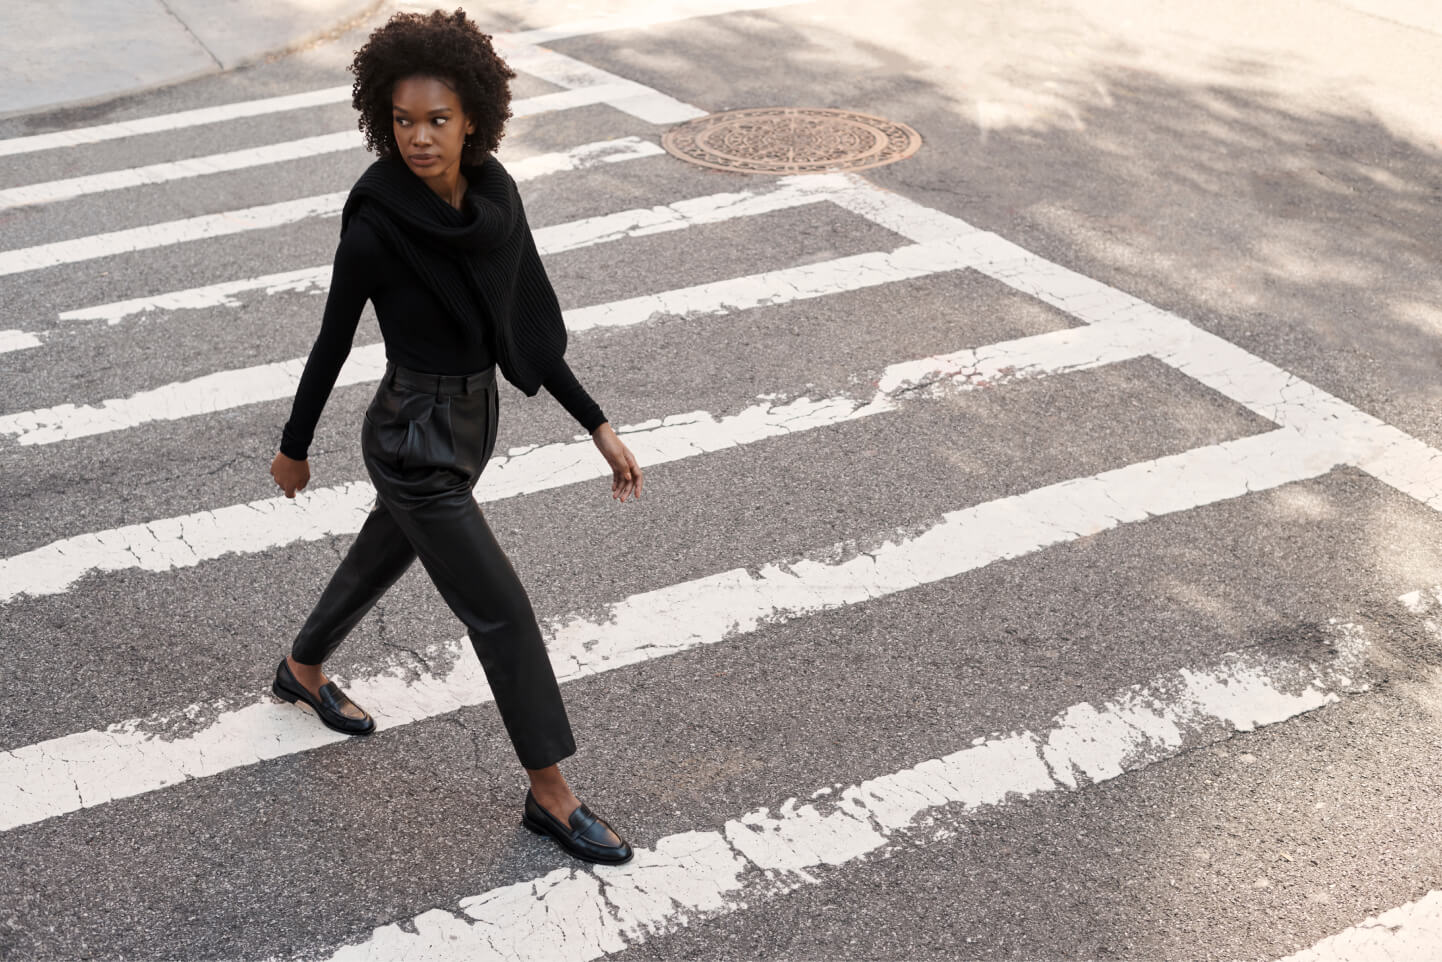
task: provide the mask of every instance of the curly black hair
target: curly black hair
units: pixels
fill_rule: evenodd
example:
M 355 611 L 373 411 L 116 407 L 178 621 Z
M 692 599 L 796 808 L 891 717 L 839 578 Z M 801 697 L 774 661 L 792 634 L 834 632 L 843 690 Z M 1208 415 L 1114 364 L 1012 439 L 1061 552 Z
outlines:
M 474 166 L 500 145 L 506 121 L 511 117 L 509 81 L 517 75 L 492 48 L 491 35 L 482 32 L 459 8 L 450 16 L 437 9 L 429 14 L 397 13 L 373 32 L 355 55 L 350 69 L 355 75 L 352 104 L 359 113 L 358 123 L 367 147 L 381 157 L 393 156 L 397 149 L 393 131 L 392 93 L 396 83 L 410 76 L 426 76 L 440 79 L 457 93 L 464 113 L 477 125 L 463 154 L 462 163 Z

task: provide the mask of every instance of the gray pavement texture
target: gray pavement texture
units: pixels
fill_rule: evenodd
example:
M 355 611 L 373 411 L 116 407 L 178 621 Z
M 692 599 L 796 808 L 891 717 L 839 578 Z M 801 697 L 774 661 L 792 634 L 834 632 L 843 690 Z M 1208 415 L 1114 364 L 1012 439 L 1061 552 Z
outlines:
M 386 0 L 9 0 L 0 6 L 0 89 L 5 92 L 0 117 L 89 105 L 241 66 L 298 49 L 333 33 L 380 8 Z
M 816 871 L 812 885 L 639 939 L 611 957 L 630 960 L 1275 959 L 1442 886 L 1442 636 L 1397 617 L 1398 594 L 1442 582 L 1442 514 L 1346 466 L 1317 478 L 1123 526 L 908 590 L 564 684 L 581 751 L 563 767 L 579 794 L 640 845 L 942 756 L 993 732 L 1042 728 L 1060 710 L 1232 651 L 1322 660 L 1330 618 L 1354 619 L 1374 640 L 1367 692 L 1099 784 L 957 816 L 958 834 Z M 1442 26 L 1430 1 L 848 0 L 711 16 L 555 40 L 548 47 L 710 111 L 779 104 L 846 108 L 907 122 L 925 138 L 915 157 L 864 175 L 893 193 L 965 220 L 1189 320 L 1430 444 L 1442 448 Z M 484 704 L 7 830 L 0 841 L 0 960 L 320 959 L 384 926 L 574 864 L 517 826 L 524 781 L 493 705 Z M 915 399 L 888 413 L 649 468 L 644 500 L 616 507 L 597 480 L 506 498 L 484 508 L 545 622 L 694 578 L 925 528 L 945 513 L 1170 454 L 1272 431 L 1274 424 L 1151 357 L 991 389 Z M 65 592 L 0 603 L 0 752 L 154 713 L 172 715 L 157 737 L 180 740 L 269 685 L 269 673 L 351 538 L 339 535 L 172 569 L 91 574 Z M 767 394 L 827 396 L 868 389 L 888 364 L 1070 328 L 1076 319 L 972 270 L 714 316 L 672 316 L 574 335 L 567 357 L 618 423 L 690 411 L 734 414 Z M 216 308 L 156 311 L 115 325 L 59 321 L 74 307 L 328 263 L 338 225 L 322 219 L 0 277 L 0 328 L 44 332 L 41 345 L 0 355 L 0 414 L 115 398 L 204 374 L 304 356 L 316 332 L 321 295 L 283 291 Z M 275 22 L 282 5 L 50 3 L 77 28 L 53 52 L 25 53 L 40 8 L 0 4 L 3 87 L 55 98 L 0 118 L 0 139 L 342 85 L 351 51 L 391 8 L 309 3 L 313 26 L 252 48 L 282 48 L 360 13 L 365 22 L 288 56 L 252 62 L 232 21 Z M 50 445 L 0 444 L 0 539 L 6 557 L 65 538 L 273 496 L 266 470 L 290 403 L 282 399 Z M 548 255 L 545 264 L 566 309 L 899 246 L 897 234 L 829 204 L 818 204 Z M 0 212 L 0 250 L 346 189 L 371 158 L 358 150 Z M 0 189 L 350 129 L 350 108 L 331 105 L 0 160 Z M 656 157 L 536 179 L 521 186 L 533 227 L 767 184 Z M 335 675 L 446 670 L 430 646 L 461 631 L 419 567 L 397 584 L 334 657 Z M 665 130 L 602 104 L 513 121 L 502 160 Z M 315 487 L 365 478 L 356 437 L 372 384 L 336 389 L 311 450 Z M 80 93 L 44 81 L 44 58 L 79 58 L 106 9 L 154 36 L 95 57 L 97 85 Z M 571 438 L 577 428 L 557 405 L 504 389 L 498 450 Z M 642 5 L 505 0 L 468 9 L 496 32 L 544 26 Z M 522 74 L 517 97 L 556 89 Z M 380 340 L 368 315 L 355 344 Z

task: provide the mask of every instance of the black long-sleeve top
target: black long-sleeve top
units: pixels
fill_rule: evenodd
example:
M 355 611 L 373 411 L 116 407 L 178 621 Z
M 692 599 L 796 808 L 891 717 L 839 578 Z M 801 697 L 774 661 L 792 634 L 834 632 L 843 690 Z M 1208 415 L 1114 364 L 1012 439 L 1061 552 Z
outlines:
M 317 422 L 351 347 L 362 309 L 368 299 L 374 304 L 389 361 L 414 370 L 439 374 L 468 374 L 488 367 L 496 360 L 489 318 L 479 317 L 464 325 L 455 319 L 408 265 L 388 251 L 369 223 L 359 218 L 349 225 L 337 248 L 331 284 L 319 332 L 306 363 L 280 445 L 281 452 L 294 459 L 305 460 Z M 603 412 L 580 384 L 564 359 L 556 363 L 541 383 L 589 433 L 606 421 Z

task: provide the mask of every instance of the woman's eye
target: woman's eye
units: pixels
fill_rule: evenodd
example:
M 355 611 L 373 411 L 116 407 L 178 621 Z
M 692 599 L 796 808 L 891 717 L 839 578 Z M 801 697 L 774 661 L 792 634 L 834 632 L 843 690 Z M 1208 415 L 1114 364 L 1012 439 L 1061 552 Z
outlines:
M 444 126 L 446 123 L 448 118 L 440 117 L 442 118 L 436 118 L 435 122 L 437 126 Z

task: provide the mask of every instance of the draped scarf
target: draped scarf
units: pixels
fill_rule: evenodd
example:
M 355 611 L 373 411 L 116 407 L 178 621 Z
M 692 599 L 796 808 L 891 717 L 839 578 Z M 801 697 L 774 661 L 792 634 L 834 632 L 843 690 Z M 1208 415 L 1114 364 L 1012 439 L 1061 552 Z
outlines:
M 414 174 L 398 156 L 374 161 L 352 188 L 341 214 L 341 235 L 357 217 L 370 225 L 390 250 L 411 268 L 460 325 L 484 324 L 488 317 L 493 325 L 495 356 L 505 378 L 528 395 L 534 395 L 553 366 L 565 355 L 566 330 L 555 292 L 541 262 L 514 179 L 494 156 L 487 155 L 480 165 L 461 168 L 468 185 L 460 211 L 455 209 Z

